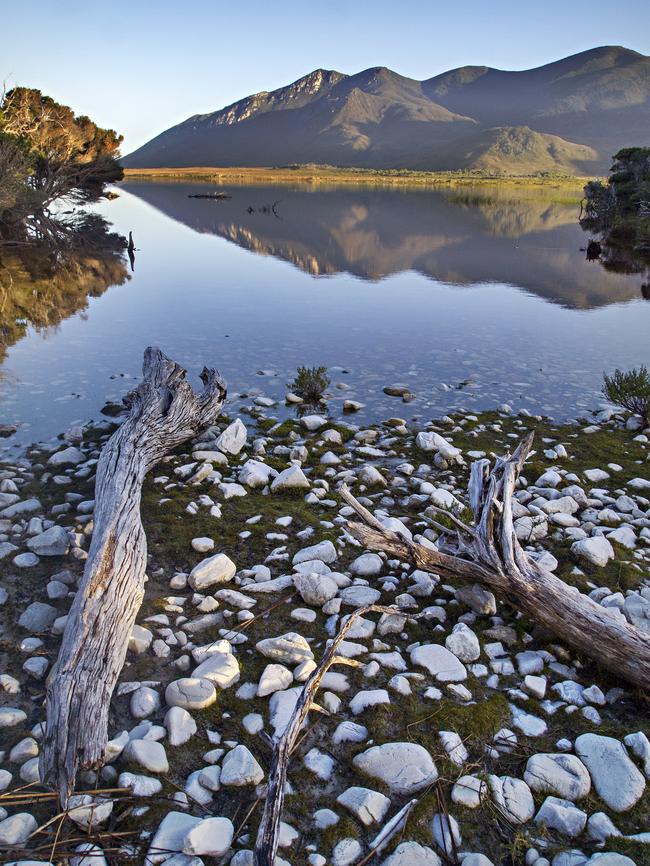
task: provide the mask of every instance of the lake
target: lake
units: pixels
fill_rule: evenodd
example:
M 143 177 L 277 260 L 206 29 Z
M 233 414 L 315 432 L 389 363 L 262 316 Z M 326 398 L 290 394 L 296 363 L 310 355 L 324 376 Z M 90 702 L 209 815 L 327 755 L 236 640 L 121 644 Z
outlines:
M 118 400 L 139 378 L 144 346 L 157 345 L 196 375 L 203 365 L 219 367 L 229 384 L 231 414 L 263 395 L 280 401 L 270 412 L 282 418 L 296 411 L 284 405 L 284 395 L 298 365 L 327 365 L 332 382 L 329 414 L 339 418 L 346 398 L 364 403 L 355 424 L 390 418 L 428 419 L 458 408 L 481 410 L 507 402 L 512 408 L 566 420 L 598 407 L 603 372 L 649 361 L 650 301 L 643 299 L 643 275 L 613 273 L 584 256 L 587 237 L 577 224 L 579 207 L 563 190 L 501 187 L 419 189 L 223 186 L 232 198 L 220 201 L 188 197 L 215 188 L 201 183 L 127 181 L 118 188 L 119 198 L 98 208 L 121 235 L 132 231 L 137 248 L 133 272 L 126 260 L 86 257 L 74 278 L 39 282 L 27 273 L 0 286 L 0 423 L 18 424 L 18 433 L 4 445 L 47 439 L 80 422 L 98 418 L 106 400 Z M 384 386 L 405 384 L 416 396 L 408 405 L 383 393 Z

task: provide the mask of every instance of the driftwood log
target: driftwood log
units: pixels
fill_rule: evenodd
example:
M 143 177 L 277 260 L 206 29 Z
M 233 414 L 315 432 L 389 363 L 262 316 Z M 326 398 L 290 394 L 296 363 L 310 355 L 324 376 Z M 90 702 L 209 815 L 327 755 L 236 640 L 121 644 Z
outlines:
M 328 647 L 320 662 L 306 682 L 293 710 L 287 725 L 281 736 L 275 741 L 269 774 L 265 806 L 258 832 L 254 853 L 254 866 L 273 866 L 277 850 L 285 793 L 285 785 L 289 761 L 298 741 L 299 733 L 312 705 L 323 676 L 333 664 L 350 664 L 351 660 L 337 655 L 338 648 L 358 618 L 369 613 L 395 614 L 397 609 L 375 605 L 369 605 L 355 610 L 348 618 Z
M 143 598 L 147 547 L 140 515 L 141 490 L 145 474 L 170 451 L 192 437 L 216 418 L 226 397 L 226 386 L 217 371 L 204 369 L 201 376 L 205 389 L 196 395 L 186 379 L 186 371 L 155 348 L 148 348 L 144 353 L 143 380 L 124 400 L 131 412 L 104 447 L 96 469 L 94 529 L 85 569 L 67 620 L 58 659 L 47 686 L 47 723 L 40 763 L 41 780 L 57 792 L 63 809 L 74 789 L 77 769 L 101 766 L 106 744 L 110 700 L 124 661 L 132 628 Z
M 514 527 L 512 500 L 517 480 L 532 446 L 533 438 L 531 433 L 511 455 L 497 459 L 491 471 L 489 459 L 481 459 L 472 463 L 468 492 L 469 504 L 473 513 L 473 525 L 467 525 L 454 515 L 443 512 L 454 524 L 454 531 L 435 521 L 430 521 L 441 534 L 437 549 L 414 542 L 403 534 L 388 530 L 373 514 L 360 504 L 344 484 L 340 492 L 345 502 L 352 507 L 362 522 L 348 522 L 347 529 L 363 546 L 415 564 L 420 569 L 452 579 L 468 580 L 488 587 L 539 625 L 620 678 L 642 689 L 647 689 L 650 682 L 650 636 L 634 626 L 615 617 L 589 597 L 576 591 L 528 557 L 518 541 Z

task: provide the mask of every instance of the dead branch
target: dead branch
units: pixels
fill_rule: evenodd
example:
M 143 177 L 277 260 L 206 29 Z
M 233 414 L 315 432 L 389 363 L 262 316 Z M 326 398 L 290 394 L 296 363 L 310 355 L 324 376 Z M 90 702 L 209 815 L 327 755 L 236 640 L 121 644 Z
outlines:
M 285 796 L 285 785 L 289 761 L 297 742 L 300 730 L 310 709 L 323 676 L 332 665 L 341 661 L 336 651 L 358 618 L 369 613 L 393 614 L 397 613 L 397 608 L 374 605 L 369 605 L 355 610 L 348 618 L 328 647 L 319 664 L 306 682 L 284 731 L 275 743 L 268 779 L 267 793 L 264 811 L 258 832 L 254 854 L 254 866 L 273 866 L 277 850 L 280 826 Z
M 380 551 L 414 564 L 417 568 L 453 579 L 467 580 L 487 586 L 544 628 L 619 677 L 644 690 L 650 681 L 650 637 L 634 626 L 617 618 L 586 595 L 579 593 L 529 558 L 517 539 L 513 520 L 512 500 L 517 480 L 532 446 L 533 434 L 529 434 L 512 455 L 497 459 L 491 471 L 489 461 L 481 458 L 472 464 L 468 489 L 468 500 L 474 516 L 472 528 L 454 521 L 454 531 L 447 529 L 435 548 L 426 546 L 385 528 L 369 511 L 360 504 L 344 484 L 340 491 L 342 499 L 352 507 L 362 522 L 348 522 L 347 528 L 351 535 L 368 549 Z

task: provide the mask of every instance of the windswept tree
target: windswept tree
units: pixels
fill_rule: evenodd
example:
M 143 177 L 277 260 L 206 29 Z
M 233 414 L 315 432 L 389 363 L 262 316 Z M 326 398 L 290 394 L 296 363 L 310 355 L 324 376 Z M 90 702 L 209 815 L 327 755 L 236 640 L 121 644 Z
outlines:
M 56 200 L 65 199 L 74 204 L 85 204 L 98 200 L 104 194 L 106 184 L 119 180 L 123 175 L 118 159 L 122 137 L 112 130 L 102 129 L 86 116 L 76 116 L 70 108 L 60 104 L 35 89 L 19 87 L 6 92 L 0 103 L 0 220 L 6 225 L 15 225 L 33 214 L 44 213 Z

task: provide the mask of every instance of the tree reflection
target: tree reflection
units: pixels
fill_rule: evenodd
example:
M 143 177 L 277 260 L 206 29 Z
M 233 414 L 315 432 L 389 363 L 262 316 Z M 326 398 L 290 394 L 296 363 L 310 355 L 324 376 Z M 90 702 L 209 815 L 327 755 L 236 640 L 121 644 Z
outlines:
M 125 254 L 127 245 L 125 238 L 110 230 L 110 225 L 97 214 L 78 213 L 64 214 L 57 218 L 46 216 L 25 223 L 18 233 L 0 235 L 0 361 L 4 359 L 8 349 L 24 336 L 30 327 L 42 333 L 74 314 L 87 309 L 88 298 L 101 296 L 110 286 L 122 284 L 128 279 Z

